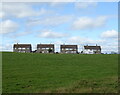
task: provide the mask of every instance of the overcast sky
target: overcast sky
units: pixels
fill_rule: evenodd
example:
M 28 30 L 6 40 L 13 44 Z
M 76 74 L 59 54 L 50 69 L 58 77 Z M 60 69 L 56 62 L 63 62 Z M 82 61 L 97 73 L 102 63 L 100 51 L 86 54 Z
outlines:
M 40 3 L 2 3 L 2 10 L 0 10 L 0 22 L 2 27 L 0 31 L 0 37 L 2 40 L 2 42 L 0 46 L 0 50 L 8 51 L 12 51 L 13 44 L 18 43 L 23 43 L 32 44 L 33 51 L 34 49 L 35 51 L 37 44 L 42 43 L 48 44 L 50 43 L 55 44 L 56 51 L 59 51 L 59 48 L 60 44 L 77 44 L 79 47 L 79 51 L 81 51 L 82 50 L 84 45 L 100 45 L 102 48 L 102 52 L 106 52 L 117 51 L 118 49 L 118 3 L 116 2 L 86 2 L 79 3 L 81 2 L 60 3 L 56 2 L 50 3 L 42 3 L 38 2 Z

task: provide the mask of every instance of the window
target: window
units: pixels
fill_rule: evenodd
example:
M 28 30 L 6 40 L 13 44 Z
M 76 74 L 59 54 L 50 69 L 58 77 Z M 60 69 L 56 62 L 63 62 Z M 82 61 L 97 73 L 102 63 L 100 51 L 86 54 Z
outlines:
M 25 51 L 20 51 L 23 53 L 25 53 Z
M 71 50 L 68 48 L 66 48 L 66 50 Z

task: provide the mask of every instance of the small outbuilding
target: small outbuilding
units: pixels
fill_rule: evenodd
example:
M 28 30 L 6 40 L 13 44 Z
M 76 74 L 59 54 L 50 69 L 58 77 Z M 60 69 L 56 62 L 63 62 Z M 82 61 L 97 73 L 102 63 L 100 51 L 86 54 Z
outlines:
M 78 53 L 78 49 L 77 45 L 60 45 L 60 52 L 63 53 Z
M 54 53 L 54 44 L 37 44 L 37 51 L 35 52 L 40 53 Z
M 31 44 L 17 44 L 19 43 L 13 45 L 13 52 L 19 52 L 30 53 L 32 50 Z

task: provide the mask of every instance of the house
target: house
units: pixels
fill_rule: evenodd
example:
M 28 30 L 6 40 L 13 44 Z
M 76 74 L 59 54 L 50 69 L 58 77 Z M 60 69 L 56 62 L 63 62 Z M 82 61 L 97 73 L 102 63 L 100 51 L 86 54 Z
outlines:
M 19 43 L 13 45 L 13 52 L 19 52 L 30 53 L 32 50 L 31 44 L 17 44 Z
M 54 44 L 37 44 L 37 51 L 35 52 L 40 53 L 54 53 Z
M 77 45 L 60 45 L 60 52 L 63 53 L 78 53 L 78 49 Z
M 85 47 L 84 45 L 84 49 L 83 53 L 88 54 L 101 54 L 101 46 L 96 46 L 98 45 L 94 46 L 90 46 L 86 45 Z

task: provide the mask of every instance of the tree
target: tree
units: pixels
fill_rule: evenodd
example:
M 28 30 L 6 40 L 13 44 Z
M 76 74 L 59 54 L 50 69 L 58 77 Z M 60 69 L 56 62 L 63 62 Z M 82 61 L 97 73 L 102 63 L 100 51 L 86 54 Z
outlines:
M 83 51 L 80 52 L 83 53 Z
M 50 47 L 48 50 L 49 54 L 50 53 L 53 51 Z

